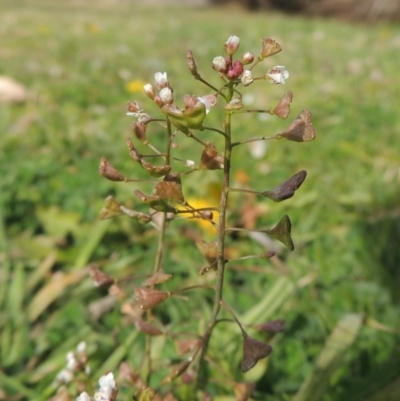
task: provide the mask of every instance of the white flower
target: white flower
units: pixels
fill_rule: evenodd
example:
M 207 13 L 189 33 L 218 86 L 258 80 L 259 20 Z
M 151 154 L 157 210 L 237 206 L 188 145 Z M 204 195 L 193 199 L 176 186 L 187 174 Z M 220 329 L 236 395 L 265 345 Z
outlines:
M 159 95 L 164 105 L 165 104 L 171 104 L 173 101 L 173 95 L 172 90 L 168 87 L 164 87 L 164 88 L 160 90 Z
M 76 401 L 91 401 L 91 399 L 89 395 L 85 392 L 81 393 L 76 399 Z
M 242 75 L 241 80 L 242 84 L 245 86 L 249 86 L 253 81 L 252 74 L 250 70 L 245 70 Z
M 189 160 L 189 159 L 185 161 L 185 165 L 190 168 L 193 168 L 195 166 L 195 162 L 193 160 Z
M 68 370 L 73 371 L 78 367 L 78 362 L 74 353 L 72 352 L 68 352 L 66 358 L 67 363 L 66 365 Z
M 161 89 L 167 86 L 168 86 L 169 82 L 168 81 L 167 74 L 166 72 L 162 73 L 161 72 L 157 72 L 154 76 L 155 80 L 155 83 L 158 89 Z
M 139 113 L 138 113 L 134 116 L 138 118 L 138 122 L 141 123 L 146 123 L 152 120 L 152 116 L 147 113 L 141 112 Z
M 271 83 L 278 84 L 284 84 L 286 79 L 289 77 L 289 73 L 285 68 L 285 66 L 274 66 L 274 67 L 270 69 L 268 73 L 265 75 L 265 79 L 270 81 Z
M 83 341 L 79 343 L 77 347 L 77 352 L 81 354 L 85 353 L 86 351 L 86 343 L 87 342 Z
M 221 56 L 218 56 L 214 58 L 212 64 L 212 68 L 218 72 L 225 72 L 226 70 L 226 62 L 225 58 Z
M 116 388 L 116 383 L 112 372 L 110 372 L 106 375 L 104 375 L 100 378 L 98 383 L 99 383 L 100 390 L 104 388 L 110 388 L 111 390 Z
M 217 103 L 217 97 L 214 95 L 204 95 L 206 96 L 199 97 L 197 98 L 199 102 L 203 103 L 205 105 L 206 109 L 206 114 L 208 114 L 211 108 L 215 107 Z
M 62 369 L 57 375 L 55 381 L 57 383 L 68 383 L 72 381 L 73 377 L 73 372 L 67 369 Z

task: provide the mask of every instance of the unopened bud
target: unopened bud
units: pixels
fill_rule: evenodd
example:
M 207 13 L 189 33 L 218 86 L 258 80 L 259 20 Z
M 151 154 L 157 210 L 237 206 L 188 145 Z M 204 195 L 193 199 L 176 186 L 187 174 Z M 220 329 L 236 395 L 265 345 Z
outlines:
M 155 93 L 153 86 L 149 83 L 148 83 L 144 85 L 144 91 L 147 96 L 151 99 L 154 99 Z
M 243 65 L 247 65 L 252 63 L 254 60 L 254 54 L 250 52 L 247 52 L 243 54 L 241 59 L 243 64 Z
M 160 107 L 162 107 L 164 104 L 160 96 L 158 95 L 157 94 L 154 98 L 154 102 Z
M 243 65 L 241 61 L 237 60 L 236 60 L 233 65 L 232 68 L 230 68 L 226 75 L 229 78 L 227 79 L 233 80 L 238 78 L 242 75 L 244 68 L 243 70 Z
M 212 68 L 218 72 L 224 73 L 226 72 L 227 64 L 225 58 L 221 56 L 218 56 L 214 58 L 212 64 Z
M 199 78 L 200 76 L 197 71 L 197 66 L 196 66 L 193 54 L 191 51 L 187 51 L 187 64 L 191 73 L 195 78 Z
M 240 45 L 240 38 L 236 36 L 230 36 L 224 46 L 224 48 L 227 53 L 227 54 L 231 55 L 235 54 L 238 49 Z
M 164 87 L 164 88 L 160 90 L 159 95 L 163 104 L 172 104 L 174 99 L 172 90 L 168 87 Z

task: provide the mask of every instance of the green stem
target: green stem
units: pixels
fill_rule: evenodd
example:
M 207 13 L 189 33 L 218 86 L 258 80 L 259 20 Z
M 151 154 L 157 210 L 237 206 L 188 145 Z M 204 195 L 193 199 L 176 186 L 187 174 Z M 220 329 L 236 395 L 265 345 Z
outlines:
M 167 218 L 167 214 L 168 213 L 164 212 L 161 219 L 157 250 L 155 258 L 154 269 L 153 268 L 154 273 L 158 272 L 163 270 L 164 266 L 165 237 Z M 146 384 L 150 384 L 152 369 L 151 350 L 152 344 L 152 340 L 150 336 L 147 336 L 146 341 L 147 372 L 145 380 Z M 172 133 L 172 128 L 171 123 L 169 119 L 167 119 L 167 132 L 168 138 L 166 148 L 165 158 L 166 164 L 170 164 L 171 155 Z M 149 321 L 152 313 L 151 308 L 146 314 Z
M 195 389 L 204 389 L 207 381 L 205 370 L 206 356 L 212 332 L 216 324 L 221 305 L 223 290 L 225 263 L 226 263 L 224 255 L 225 243 L 226 212 L 229 192 L 230 173 L 231 153 L 232 149 L 231 136 L 231 112 L 226 109 L 224 126 L 225 128 L 224 166 L 223 177 L 223 183 L 219 209 L 220 213 L 219 217 L 218 240 L 217 273 L 217 280 L 215 288 L 215 295 L 213 308 L 206 331 L 203 336 L 201 352 L 199 358 L 198 374 L 195 385 Z M 227 103 L 232 99 L 234 92 L 233 84 L 229 86 L 229 93 L 227 97 Z

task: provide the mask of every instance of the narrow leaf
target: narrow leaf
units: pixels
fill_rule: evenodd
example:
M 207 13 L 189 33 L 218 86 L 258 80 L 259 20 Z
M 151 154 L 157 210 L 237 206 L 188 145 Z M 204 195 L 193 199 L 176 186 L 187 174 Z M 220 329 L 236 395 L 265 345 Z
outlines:
M 364 316 L 360 314 L 346 314 L 339 322 L 327 340 L 316 362 L 312 371 L 303 383 L 296 395 L 294 396 L 293 401 L 318 401 L 322 399 L 323 395 L 327 393 L 329 388 L 329 381 L 331 376 L 342 363 L 346 355 L 346 351 L 353 343 L 356 339 L 363 322 Z

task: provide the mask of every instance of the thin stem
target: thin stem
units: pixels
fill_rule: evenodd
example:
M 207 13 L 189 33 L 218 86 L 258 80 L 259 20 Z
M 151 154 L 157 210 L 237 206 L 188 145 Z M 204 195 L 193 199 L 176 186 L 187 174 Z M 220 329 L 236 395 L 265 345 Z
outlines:
M 193 139 L 197 142 L 204 146 L 205 147 L 207 147 L 207 143 L 206 143 L 198 138 L 190 131 L 186 132 L 182 131 L 186 136 Z
M 269 252 L 257 255 L 249 255 L 243 256 L 239 258 L 231 259 L 226 260 L 226 263 L 228 263 L 246 260 L 255 258 L 260 259 L 265 259 L 270 258 L 275 255 L 275 253 L 271 251 L 272 252 Z
M 198 76 L 194 78 L 207 86 L 212 89 L 216 92 L 218 92 L 218 89 L 206 81 L 199 75 Z
M 238 325 L 241 331 L 244 336 L 246 335 L 246 333 L 241 324 L 232 310 L 222 299 L 220 302 L 222 307 L 228 311 L 234 319 Z
M 162 215 L 159 232 L 158 245 L 155 258 L 154 267 L 153 271 L 155 273 L 163 270 L 164 259 L 165 241 L 165 233 L 167 224 L 167 214 L 165 211 Z M 148 385 L 151 379 L 152 369 L 151 349 L 152 341 L 151 336 L 146 336 L 146 350 L 147 372 L 145 380 Z M 168 141 L 167 139 L 165 158 L 166 164 L 170 164 L 170 155 L 172 138 L 171 127 L 171 123 L 169 119 L 167 119 L 167 129 Z M 151 309 L 147 311 L 147 319 L 150 320 L 152 314 Z M 154 288 L 154 285 L 151 287 Z
M 234 188 L 230 187 L 232 188 L 228 188 L 229 192 L 235 192 L 248 193 L 252 194 L 261 195 L 262 193 L 257 191 L 249 190 L 251 189 Z
M 240 110 L 235 110 L 234 109 L 233 114 L 250 113 L 265 113 L 273 115 L 274 114 L 272 110 L 260 109 L 261 110 L 255 109 L 245 109 L 247 110 L 242 109 Z
M 234 227 L 226 227 L 225 231 L 228 232 L 228 231 L 245 232 L 256 232 L 267 233 L 267 234 L 271 232 L 271 230 L 269 229 L 253 229 Z
M 224 122 L 225 134 L 224 160 L 223 183 L 219 211 L 218 245 L 217 270 L 217 280 L 215 288 L 214 306 L 209 321 L 206 331 L 203 336 L 201 352 L 199 358 L 198 374 L 196 380 L 195 389 L 204 388 L 206 384 L 206 376 L 204 372 L 205 368 L 207 350 L 212 332 L 217 320 L 218 315 L 220 310 L 223 291 L 225 264 L 225 238 L 226 212 L 229 192 L 231 153 L 232 149 L 231 136 L 231 112 L 226 109 Z M 233 84 L 228 86 L 229 92 L 227 96 L 227 102 L 231 101 L 234 93 L 234 89 Z
M 192 285 L 194 286 L 190 286 L 179 289 L 172 292 L 170 292 L 171 297 L 172 296 L 180 293 L 185 291 L 189 291 L 193 289 L 195 289 L 202 288 L 215 290 L 215 287 L 210 285 Z
M 232 143 L 232 148 L 239 145 L 247 143 L 259 141 L 273 139 L 280 139 L 280 135 L 282 134 L 275 134 L 277 135 L 269 136 L 265 136 L 256 138 L 252 138 L 247 140 L 240 141 Z
M 224 131 L 211 127 L 209 127 L 203 126 L 203 129 L 206 130 L 213 131 L 219 133 L 219 134 L 224 136 L 225 138 L 226 134 Z

